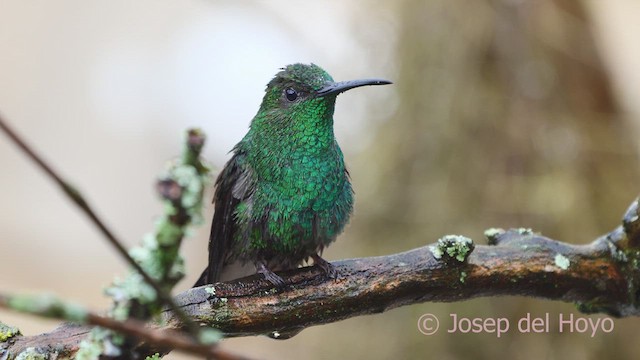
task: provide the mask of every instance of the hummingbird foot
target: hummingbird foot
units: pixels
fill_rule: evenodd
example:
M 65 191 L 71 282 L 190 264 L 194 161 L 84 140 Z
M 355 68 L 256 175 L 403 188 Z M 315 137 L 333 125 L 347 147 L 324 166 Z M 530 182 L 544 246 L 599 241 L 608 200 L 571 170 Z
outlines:
M 281 288 L 285 287 L 286 283 L 283 279 L 268 268 L 264 261 L 257 261 L 256 264 L 257 273 L 262 274 L 266 280 L 273 284 L 276 288 Z
M 311 256 L 314 262 L 314 265 L 316 265 L 322 269 L 328 277 L 332 279 L 336 279 L 337 278 L 339 274 L 337 270 L 334 265 L 333 265 L 329 262 L 323 259 L 320 255 L 316 254 L 311 255 Z

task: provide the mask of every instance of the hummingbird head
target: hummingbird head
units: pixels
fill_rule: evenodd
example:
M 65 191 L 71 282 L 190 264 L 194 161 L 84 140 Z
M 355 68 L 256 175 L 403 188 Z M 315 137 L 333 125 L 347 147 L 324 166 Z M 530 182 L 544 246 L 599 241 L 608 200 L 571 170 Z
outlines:
M 354 88 L 369 85 L 380 85 L 391 84 L 390 81 L 378 79 L 367 79 L 339 82 L 335 82 L 327 72 L 315 64 L 310 65 L 297 63 L 283 67 L 268 84 L 260 110 L 263 113 L 288 117 L 286 114 L 304 119 L 305 117 L 320 118 L 332 118 L 335 101 L 338 94 Z
M 268 83 L 265 95 L 259 110 L 252 122 L 246 138 L 249 142 L 262 149 L 265 154 L 272 154 L 276 152 L 290 153 L 293 149 L 311 152 L 318 152 L 320 148 L 325 148 L 334 145 L 335 140 L 333 130 L 333 114 L 337 95 L 352 88 L 368 85 L 382 85 L 392 83 L 388 81 L 375 79 L 335 82 L 329 74 L 315 64 L 293 64 L 285 67 Z

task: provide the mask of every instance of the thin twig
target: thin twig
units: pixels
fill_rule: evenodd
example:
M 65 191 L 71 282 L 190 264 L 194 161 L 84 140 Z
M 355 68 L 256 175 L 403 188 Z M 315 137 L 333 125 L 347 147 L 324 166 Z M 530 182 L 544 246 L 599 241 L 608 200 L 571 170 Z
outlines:
M 135 337 L 158 347 L 178 350 L 192 354 L 220 360 L 236 360 L 247 359 L 244 357 L 238 356 L 219 350 L 216 345 L 203 345 L 184 335 L 180 332 L 172 330 L 163 330 L 151 329 L 145 325 L 145 323 L 134 319 L 130 319 L 120 322 L 108 317 L 104 317 L 90 312 L 87 317 L 87 323 L 105 328 Z
M 234 355 L 220 350 L 214 345 L 203 345 L 175 330 L 162 330 L 150 327 L 145 323 L 141 321 L 133 319 L 129 319 L 125 321 L 119 321 L 90 312 L 85 312 L 81 309 L 76 309 L 77 313 L 82 315 L 82 323 L 98 326 L 118 332 L 141 340 L 158 348 L 171 349 L 182 351 L 186 353 L 222 360 L 239 360 L 247 358 Z M 70 320 L 63 315 L 67 313 L 59 309 L 67 305 L 58 300 L 50 301 L 49 300 L 42 302 L 51 305 L 35 309 L 31 309 L 30 313 L 50 318 L 55 318 L 63 320 Z M 12 296 L 0 293 L 0 308 L 4 308 L 12 310 L 17 310 L 10 304 Z M 70 304 L 68 308 L 73 308 Z
M 109 242 L 126 261 L 130 266 L 134 268 L 155 291 L 161 302 L 171 308 L 185 325 L 190 334 L 197 339 L 200 329 L 176 304 L 170 295 L 164 291 L 156 281 L 145 272 L 142 268 L 128 253 L 126 249 L 107 226 L 97 215 L 89 205 L 80 192 L 77 190 L 59 175 L 24 141 L 9 127 L 4 119 L 0 115 L 0 127 L 19 148 L 23 151 L 47 174 L 78 207 L 80 207 Z

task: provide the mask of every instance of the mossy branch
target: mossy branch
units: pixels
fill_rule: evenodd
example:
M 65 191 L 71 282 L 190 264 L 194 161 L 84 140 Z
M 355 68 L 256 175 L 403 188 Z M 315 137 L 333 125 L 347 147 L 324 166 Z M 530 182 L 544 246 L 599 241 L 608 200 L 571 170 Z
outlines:
M 275 291 L 269 283 L 257 276 L 187 290 L 174 298 L 181 308 L 200 324 L 218 328 L 227 336 L 248 336 L 265 334 L 274 337 L 289 337 L 309 326 L 329 323 L 356 316 L 383 312 L 396 307 L 425 302 L 452 302 L 483 296 L 521 295 L 576 303 L 579 310 L 588 313 L 600 312 L 619 317 L 640 316 L 640 251 L 637 240 L 640 236 L 637 198 L 624 216 L 623 225 L 586 245 L 573 245 L 546 238 L 527 229 L 492 229 L 485 232 L 490 244 L 471 247 L 467 238 L 448 236 L 434 244 L 397 254 L 377 257 L 345 260 L 334 262 L 341 275 L 337 280 L 326 279 L 323 272 L 315 267 L 307 267 L 280 273 L 289 286 L 282 291 Z M 23 349 L 27 344 L 58 344 L 72 350 L 79 340 L 77 334 L 90 331 L 67 324 L 50 333 L 29 337 L 17 337 L 10 346 Z M 170 310 L 166 310 L 164 329 L 177 330 L 184 327 Z
M 382 312 L 396 307 L 425 302 L 453 302 L 484 296 L 520 295 L 576 303 L 579 310 L 586 313 L 605 313 L 617 317 L 640 316 L 640 248 L 635 240 L 640 236 L 638 213 L 637 198 L 624 216 L 623 225 L 586 245 L 573 245 L 550 239 L 526 229 L 491 229 L 486 232 L 490 245 L 478 245 L 471 249 L 467 238 L 447 236 L 434 244 L 394 255 L 338 261 L 333 263 L 342 275 L 335 281 L 325 279 L 319 269 L 311 267 L 294 270 L 281 274 L 290 286 L 284 292 L 272 292 L 268 283 L 256 276 L 227 283 L 222 283 L 189 290 L 179 295 L 176 300 L 197 322 L 218 328 L 227 336 L 270 335 L 293 333 L 310 326 L 333 322 L 355 316 Z M 181 327 L 169 310 L 166 315 L 171 327 Z

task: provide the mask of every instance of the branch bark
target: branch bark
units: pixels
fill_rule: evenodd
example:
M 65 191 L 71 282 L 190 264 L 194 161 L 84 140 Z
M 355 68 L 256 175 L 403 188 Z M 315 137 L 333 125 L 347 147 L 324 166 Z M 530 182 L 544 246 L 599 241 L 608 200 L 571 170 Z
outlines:
M 586 245 L 574 245 L 560 242 L 523 229 L 500 230 L 495 228 L 486 232 L 490 245 L 478 245 L 460 261 L 454 253 L 434 251 L 438 245 L 430 245 L 398 254 L 333 262 L 340 274 L 337 280 L 326 279 L 321 271 L 313 266 L 280 273 L 288 285 L 283 291 L 275 291 L 268 282 L 257 276 L 187 290 L 175 297 L 177 304 L 199 324 L 218 328 L 228 337 L 266 334 L 275 337 L 286 338 L 309 326 L 324 324 L 356 316 L 381 312 L 401 306 L 430 301 L 449 302 L 484 296 L 519 295 L 577 303 L 579 310 L 588 313 L 601 312 L 617 317 L 640 316 L 640 222 L 637 198 L 623 217 L 623 225 Z M 51 346 L 58 344 L 71 353 L 90 328 L 73 325 L 65 325 L 49 333 L 9 340 L 8 348 L 13 354 L 30 346 Z M 165 310 L 163 329 L 181 330 L 183 325 L 170 310 Z

